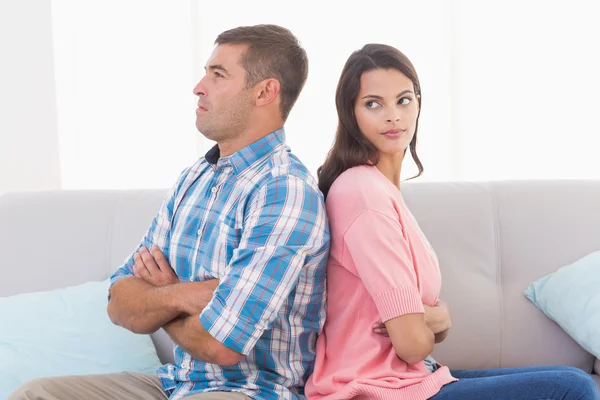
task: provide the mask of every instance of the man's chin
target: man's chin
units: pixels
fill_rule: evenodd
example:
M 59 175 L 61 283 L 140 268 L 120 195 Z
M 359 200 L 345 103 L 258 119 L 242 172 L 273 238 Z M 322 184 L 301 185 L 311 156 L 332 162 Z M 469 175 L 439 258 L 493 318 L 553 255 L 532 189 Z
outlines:
M 212 141 L 216 141 L 215 135 L 213 133 L 210 129 L 208 129 L 205 127 L 198 124 L 196 124 L 196 127 L 199 132 L 206 138 Z
M 205 123 L 201 123 L 197 117 L 196 120 L 195 125 L 197 130 L 204 135 L 205 135 L 204 132 L 207 132 L 211 130 L 209 129 L 207 129 L 207 127 Z

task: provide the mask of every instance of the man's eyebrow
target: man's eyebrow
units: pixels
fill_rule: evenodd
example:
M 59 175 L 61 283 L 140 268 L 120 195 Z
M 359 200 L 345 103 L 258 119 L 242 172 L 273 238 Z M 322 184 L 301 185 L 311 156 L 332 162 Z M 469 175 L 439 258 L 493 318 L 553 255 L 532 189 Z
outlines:
M 214 64 L 212 65 L 207 66 L 209 67 L 204 67 L 205 71 L 212 70 L 210 71 L 219 70 L 225 72 L 226 74 L 230 74 L 229 73 L 226 68 L 222 65 L 218 64 Z

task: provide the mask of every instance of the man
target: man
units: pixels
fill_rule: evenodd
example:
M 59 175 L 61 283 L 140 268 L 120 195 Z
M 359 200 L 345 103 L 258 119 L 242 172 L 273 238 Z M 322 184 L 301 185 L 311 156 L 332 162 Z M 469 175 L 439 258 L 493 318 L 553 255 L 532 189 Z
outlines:
M 175 342 L 175 363 L 162 366 L 156 376 L 130 373 L 36 380 L 18 390 L 10 399 L 180 399 L 295 399 L 302 396 L 304 384 L 313 367 L 316 335 L 322 328 L 325 315 L 325 266 L 329 248 L 329 233 L 323 199 L 312 176 L 286 146 L 283 125 L 307 78 L 308 64 L 306 53 L 288 30 L 273 24 L 230 29 L 217 37 L 215 48 L 205 68 L 206 74 L 193 90 L 199 98 L 195 125 L 203 135 L 217 143 L 202 159 L 183 172 L 165 200 L 138 248 L 111 278 L 108 312 L 113 322 L 137 333 L 151 333 L 163 328 Z

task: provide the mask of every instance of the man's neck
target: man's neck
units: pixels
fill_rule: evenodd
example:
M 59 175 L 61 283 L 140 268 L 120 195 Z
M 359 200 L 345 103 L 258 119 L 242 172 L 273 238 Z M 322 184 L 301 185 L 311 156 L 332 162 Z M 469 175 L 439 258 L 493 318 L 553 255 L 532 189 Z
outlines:
M 257 141 L 277 130 L 283 128 L 283 124 L 272 124 L 269 126 L 263 126 L 249 129 L 237 135 L 232 139 L 220 142 L 217 142 L 221 156 L 228 156 L 237 152 Z

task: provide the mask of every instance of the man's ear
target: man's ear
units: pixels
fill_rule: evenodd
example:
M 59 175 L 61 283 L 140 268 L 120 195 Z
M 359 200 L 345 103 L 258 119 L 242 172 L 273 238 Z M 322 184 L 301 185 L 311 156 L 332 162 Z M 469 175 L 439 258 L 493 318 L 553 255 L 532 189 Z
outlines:
M 278 80 L 273 78 L 265 80 L 259 84 L 259 91 L 256 100 L 256 106 L 262 106 L 267 105 L 275 101 L 279 95 L 280 89 L 280 84 Z

